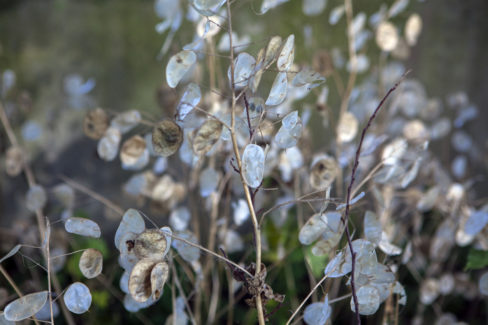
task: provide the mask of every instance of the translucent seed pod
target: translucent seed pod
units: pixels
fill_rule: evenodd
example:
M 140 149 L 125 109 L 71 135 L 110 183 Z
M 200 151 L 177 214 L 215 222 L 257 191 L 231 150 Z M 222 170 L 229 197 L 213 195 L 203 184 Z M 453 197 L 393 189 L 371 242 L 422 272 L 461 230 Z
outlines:
M 85 135 L 93 139 L 97 140 L 103 137 L 109 126 L 110 120 L 109 116 L 104 110 L 100 108 L 96 108 L 96 109 L 89 111 L 85 116 L 83 123 L 83 128 Z

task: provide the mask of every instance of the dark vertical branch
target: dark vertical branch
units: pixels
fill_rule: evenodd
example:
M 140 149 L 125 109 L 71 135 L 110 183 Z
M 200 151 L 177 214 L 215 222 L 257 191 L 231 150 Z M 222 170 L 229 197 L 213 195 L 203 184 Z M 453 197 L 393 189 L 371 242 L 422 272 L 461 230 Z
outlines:
M 398 86 L 403 80 L 410 71 L 409 70 L 403 74 L 398 82 L 392 87 L 388 91 L 379 103 L 372 115 L 370 117 L 367 124 L 363 129 L 361 135 L 360 141 L 357 148 L 354 162 L 351 174 L 351 179 L 347 191 L 346 204 L 345 213 L 341 220 L 342 224 L 345 225 L 345 231 L 349 248 L 351 253 L 352 261 L 351 287 L 353 299 L 355 307 L 356 322 L 358 325 L 362 323 L 361 322 L 359 313 L 359 309 L 355 285 L 355 268 L 356 254 L 353 249 L 352 242 L 349 230 L 348 225 L 350 206 L 350 199 L 351 195 L 352 187 L 354 183 L 360 156 L 362 145 L 367 131 L 376 117 L 379 111 L 390 94 L 395 91 Z

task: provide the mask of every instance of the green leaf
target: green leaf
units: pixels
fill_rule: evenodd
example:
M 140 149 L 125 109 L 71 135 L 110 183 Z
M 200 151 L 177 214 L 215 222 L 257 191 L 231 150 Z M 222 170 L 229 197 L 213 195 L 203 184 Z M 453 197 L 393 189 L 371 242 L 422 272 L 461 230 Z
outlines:
M 323 271 L 325 268 L 327 264 L 328 260 L 328 255 L 319 256 L 313 255 L 311 247 L 307 247 L 305 253 L 307 262 L 310 266 L 312 272 L 314 276 L 318 278 L 323 276 Z
M 106 291 L 91 291 L 92 299 L 93 304 L 101 309 L 104 309 L 108 307 L 108 304 L 110 296 L 108 292 Z
M 465 270 L 474 270 L 483 268 L 487 266 L 488 266 L 488 251 L 474 249 L 470 249 L 467 260 L 467 263 L 465 267 Z

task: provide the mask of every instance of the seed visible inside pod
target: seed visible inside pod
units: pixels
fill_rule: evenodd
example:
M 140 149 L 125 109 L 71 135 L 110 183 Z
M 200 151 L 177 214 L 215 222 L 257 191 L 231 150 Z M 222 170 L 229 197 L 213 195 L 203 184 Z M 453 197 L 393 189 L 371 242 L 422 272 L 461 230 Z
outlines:
M 94 278 L 100 274 L 102 270 L 103 266 L 103 257 L 100 251 L 90 248 L 84 251 L 80 259 L 79 264 L 79 268 L 83 275 L 89 279 Z
M 131 272 L 129 279 L 129 291 L 131 295 L 134 300 L 140 302 L 144 302 L 148 300 L 152 294 L 151 275 L 152 269 L 157 262 L 151 259 L 142 259 L 134 266 Z
M 222 132 L 222 124 L 217 120 L 212 118 L 205 121 L 205 122 L 196 133 L 193 140 L 193 151 L 198 155 L 203 155 L 209 151 L 212 147 L 219 139 Z
M 169 156 L 173 154 L 178 150 L 182 143 L 183 139 L 183 133 L 179 125 L 172 120 L 166 119 L 161 122 L 153 129 L 152 138 L 153 148 L 156 153 L 160 155 L 165 157 Z
M 169 273 L 169 265 L 165 262 L 158 263 L 152 268 L 150 277 L 151 285 L 152 296 L 154 300 L 158 300 L 162 294 L 164 285 L 168 277 Z
M 158 229 L 148 229 L 138 235 L 134 242 L 134 252 L 136 256 L 140 259 L 148 258 L 155 259 L 163 259 L 166 250 L 167 244 L 165 235 Z
M 313 188 L 317 190 L 324 190 L 331 186 L 337 175 L 339 167 L 334 159 L 325 155 L 323 158 L 319 159 L 313 163 L 311 170 L 310 177 L 310 183 Z
M 101 108 L 97 108 L 97 109 L 89 111 L 86 115 L 83 124 L 83 128 L 85 135 L 91 138 L 96 140 L 100 139 L 104 135 L 106 131 L 109 126 L 109 117 L 107 113 Z
M 135 135 L 124 142 L 121 149 L 120 154 L 120 158 L 123 164 L 127 165 L 131 165 L 135 164 L 144 153 L 144 150 L 146 150 L 146 142 L 144 138 L 138 135 Z

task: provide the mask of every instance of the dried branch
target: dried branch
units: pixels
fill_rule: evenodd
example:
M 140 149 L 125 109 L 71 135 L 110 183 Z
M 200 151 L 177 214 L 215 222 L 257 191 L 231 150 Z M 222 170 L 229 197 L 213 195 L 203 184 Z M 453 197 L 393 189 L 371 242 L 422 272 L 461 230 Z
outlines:
M 348 224 L 350 208 L 350 201 L 351 197 L 352 187 L 354 183 L 362 147 L 363 142 L 367 131 L 371 125 L 377 114 L 390 94 L 395 91 L 398 86 L 403 80 L 410 71 L 409 70 L 403 74 L 398 82 L 392 87 L 388 91 L 379 103 L 372 115 L 370 117 L 367 124 L 363 129 L 361 135 L 360 141 L 357 148 L 354 163 L 351 174 L 351 179 L 347 191 L 346 204 L 345 213 L 341 219 L 342 224 L 345 225 L 345 231 L 348 243 L 352 258 L 351 288 L 355 307 L 356 321 L 357 325 L 361 324 L 359 312 L 359 306 L 356 293 L 355 282 L 355 260 L 356 254 L 353 249 L 352 244 L 351 237 L 349 231 Z

